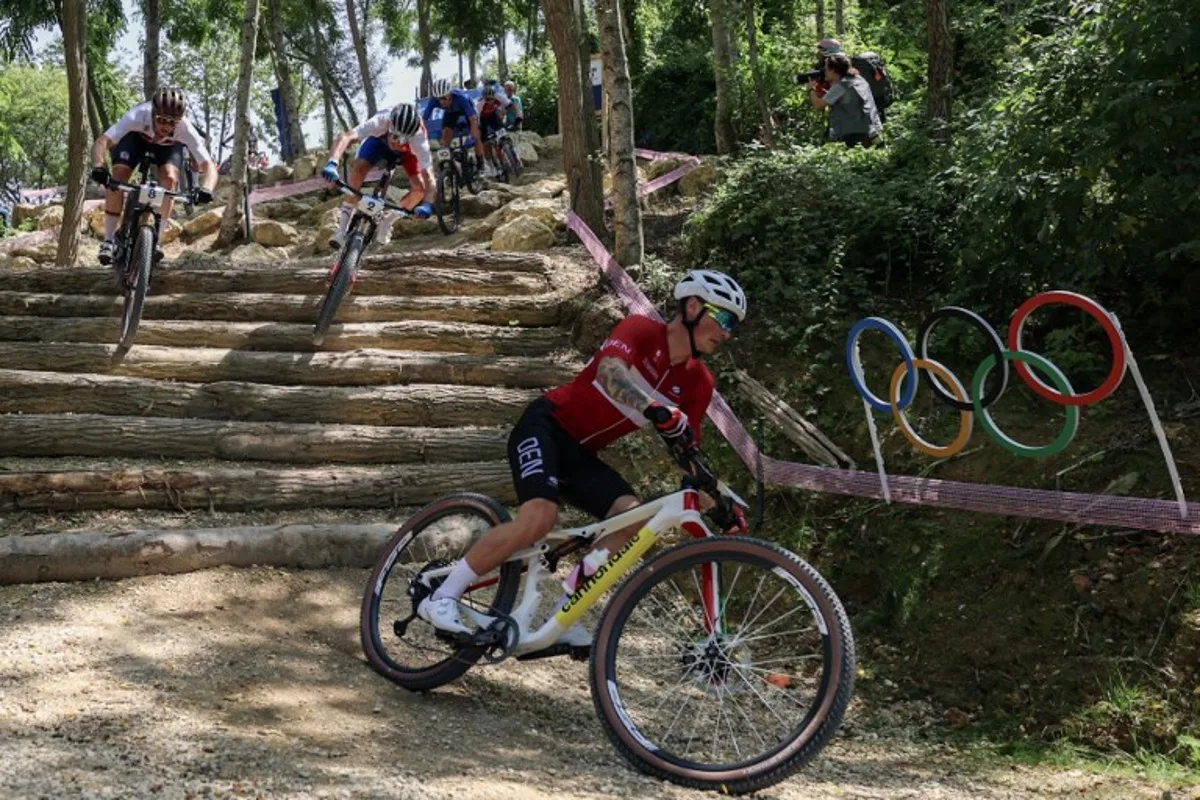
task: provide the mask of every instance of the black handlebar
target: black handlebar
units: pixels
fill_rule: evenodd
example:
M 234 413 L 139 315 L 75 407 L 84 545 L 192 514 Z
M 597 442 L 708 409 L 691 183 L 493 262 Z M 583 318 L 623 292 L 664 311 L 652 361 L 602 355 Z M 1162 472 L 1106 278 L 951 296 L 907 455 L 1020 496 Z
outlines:
M 342 194 L 360 198 L 364 196 L 362 190 L 357 190 L 350 186 L 339 178 L 334 184 Z M 384 197 L 377 196 L 383 203 L 385 208 L 399 212 L 407 216 L 411 216 L 413 212 L 389 201 Z
M 122 182 L 110 177 L 106 183 L 104 188 L 129 192 L 138 191 L 146 184 L 137 184 Z M 164 195 L 174 197 L 190 197 L 194 194 L 194 190 L 190 191 L 180 191 L 170 190 L 156 184 L 155 188 L 161 191 Z

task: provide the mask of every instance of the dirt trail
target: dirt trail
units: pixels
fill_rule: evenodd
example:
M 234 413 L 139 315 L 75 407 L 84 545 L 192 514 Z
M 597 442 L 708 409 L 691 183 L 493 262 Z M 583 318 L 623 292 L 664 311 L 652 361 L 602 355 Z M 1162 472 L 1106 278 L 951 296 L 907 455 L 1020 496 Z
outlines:
M 601 732 L 588 692 L 584 665 L 562 659 L 478 669 L 457 684 L 428 695 L 411 695 L 372 673 L 360 654 L 357 636 L 358 603 L 367 573 L 359 570 L 298 571 L 224 568 L 196 573 L 105 582 L 11 586 L 0 589 L 0 798 L 481 798 L 708 797 L 643 777 L 626 766 Z M 759 796 L 791 800 L 833 798 L 977 800 L 981 798 L 1200 798 L 1196 790 L 1163 794 L 1166 787 L 1147 781 L 1041 768 L 990 766 L 946 746 L 913 739 L 893 708 L 879 715 L 856 702 L 844 732 L 805 772 Z

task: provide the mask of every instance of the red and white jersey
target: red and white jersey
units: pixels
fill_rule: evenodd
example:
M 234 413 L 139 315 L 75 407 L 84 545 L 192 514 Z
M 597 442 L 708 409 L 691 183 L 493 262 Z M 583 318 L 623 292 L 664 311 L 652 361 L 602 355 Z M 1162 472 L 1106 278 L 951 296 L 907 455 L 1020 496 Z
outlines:
M 374 137 L 382 138 L 385 144 L 396 152 L 401 153 L 411 153 L 416 159 L 421 170 L 432 169 L 432 158 L 427 133 L 422 121 L 418 131 L 408 139 L 407 143 L 397 148 L 393 147 L 387 138 L 391 130 L 391 109 L 377 114 L 355 128 L 355 133 L 359 142 Z
M 198 166 L 212 161 L 211 156 L 204 145 L 198 131 L 186 117 L 179 120 L 171 134 L 163 137 L 156 136 L 154 129 L 152 103 L 146 102 L 132 108 L 118 121 L 104 132 L 104 136 L 114 143 L 119 142 L 128 132 L 136 132 L 154 144 L 165 145 L 183 144 L 191 153 L 194 162 Z
M 614 356 L 629 366 L 634 379 L 646 393 L 664 405 L 680 407 L 686 414 L 698 444 L 701 423 L 709 405 L 714 387 L 713 375 L 701 361 L 691 358 L 680 364 L 670 365 L 667 325 L 636 314 L 620 321 L 598 352 L 571 382 L 547 392 L 545 396 L 555 405 L 553 416 L 570 436 L 592 452 L 600 450 L 621 437 L 647 424 L 643 409 L 624 405 L 608 395 L 598 381 L 596 373 L 600 359 Z

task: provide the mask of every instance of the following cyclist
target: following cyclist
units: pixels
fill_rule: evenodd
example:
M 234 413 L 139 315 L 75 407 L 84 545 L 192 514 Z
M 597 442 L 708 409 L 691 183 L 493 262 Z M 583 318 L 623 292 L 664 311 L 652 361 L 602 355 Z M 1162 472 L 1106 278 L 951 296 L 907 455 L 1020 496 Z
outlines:
M 418 218 L 428 218 L 434 212 L 433 205 L 424 199 L 433 196 L 434 182 L 431 170 L 432 160 L 427 136 L 414 104 L 400 103 L 390 110 L 381 112 L 356 128 L 343 131 L 334 141 L 329 154 L 329 159 L 321 175 L 332 184 L 339 179 L 338 162 L 350 143 L 362 139 L 351 167 L 347 182 L 352 189 L 359 191 L 371 167 L 382 165 L 389 172 L 399 162 L 409 179 L 410 189 L 398 204 Z M 357 199 L 347 195 L 341 204 L 337 228 L 329 240 L 330 248 L 341 250 Z M 390 243 L 395 216 L 393 212 L 385 212 L 380 222 L 376 240 L 380 246 Z
M 474 147 L 479 163 L 484 165 L 485 178 L 495 178 L 500 172 L 487 163 L 475 107 L 469 95 L 463 90 L 453 89 L 449 80 L 440 79 L 434 82 L 432 96 L 423 110 L 422 117 L 425 122 L 430 121 L 436 109 L 441 108 L 442 115 L 441 146 L 449 147 L 454 136 L 456 127 L 461 121 L 469 124 L 470 136 L 474 138 Z
M 195 126 L 185 118 L 185 99 L 181 89 L 164 86 L 156 91 L 150 101 L 135 106 L 99 137 L 93 145 L 91 178 L 101 185 L 107 185 L 111 173 L 105 163 L 108 152 L 113 152 L 111 177 L 118 181 L 127 182 L 133 170 L 147 152 L 152 154 L 151 162 L 158 167 L 157 182 L 166 189 L 175 190 L 179 183 L 185 147 L 189 150 L 201 179 L 201 186 L 196 191 L 196 203 L 202 205 L 212 201 L 212 192 L 218 180 L 217 169 Z M 122 196 L 119 190 L 111 189 L 106 192 L 104 238 L 99 249 L 100 264 L 112 264 L 115 249 L 114 236 L 119 225 L 122 211 Z M 168 194 L 162 204 L 158 235 L 160 239 L 171 214 L 174 199 Z M 156 248 L 155 261 L 163 257 L 162 251 Z
M 495 132 L 505 128 L 504 117 L 510 102 L 504 91 L 500 88 L 495 80 L 486 80 L 481 91 L 481 96 L 475 102 L 480 121 L 480 127 L 484 135 L 485 145 L 491 161 L 492 172 L 486 176 L 491 177 L 500 173 L 497 149 L 494 138 Z
M 524 119 L 523 106 L 523 99 L 516 94 L 517 88 L 515 82 L 509 80 L 504 83 L 504 90 L 510 102 L 505 115 L 505 124 L 508 129 L 513 130 L 523 130 Z
M 596 455 L 599 450 L 650 422 L 668 442 L 677 458 L 699 440 L 700 426 L 713 393 L 714 377 L 700 359 L 714 352 L 746 315 L 746 298 L 738 283 L 723 273 L 698 269 L 689 273 L 674 287 L 680 313 L 668 324 L 635 314 L 619 322 L 593 358 L 572 381 L 550 391 L 527 406 L 508 439 L 508 457 L 520 506 L 515 520 L 497 526 L 480 537 L 432 595 L 420 602 L 416 613 L 444 633 L 472 634 L 460 615 L 458 601 L 465 589 L 523 548 L 534 545 L 555 528 L 561 502 L 566 501 L 602 519 L 629 511 L 640 503 L 629 483 Z M 639 524 L 603 536 L 594 547 L 616 553 L 637 531 Z M 592 636 L 577 622 L 558 640 L 573 646 L 588 645 Z M 565 585 L 570 595 L 586 577 L 578 566 Z

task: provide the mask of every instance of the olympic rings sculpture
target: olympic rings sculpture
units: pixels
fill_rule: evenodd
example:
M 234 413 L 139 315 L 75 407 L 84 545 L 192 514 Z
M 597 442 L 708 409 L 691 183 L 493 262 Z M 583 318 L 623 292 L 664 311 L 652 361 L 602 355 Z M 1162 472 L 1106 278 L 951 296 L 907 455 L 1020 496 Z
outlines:
M 1093 300 L 1073 292 L 1049 291 L 1028 299 L 1014 312 L 1008 328 L 1007 348 L 993 327 L 982 316 L 966 309 L 951 306 L 939 309 L 924 320 L 918 332 L 916 354 L 896 325 L 879 317 L 863 318 L 850 329 L 846 346 L 846 360 L 855 389 L 873 410 L 893 415 L 903 435 L 918 451 L 934 457 L 951 457 L 962 450 L 972 436 L 974 419 L 1003 449 L 1020 456 L 1048 457 L 1058 453 L 1070 443 L 1079 428 L 1079 407 L 1096 404 L 1116 391 L 1126 372 L 1126 344 L 1122 333 L 1111 315 Z M 1098 388 L 1078 394 L 1059 368 L 1043 356 L 1022 349 L 1023 328 L 1032 311 L 1049 304 L 1066 304 L 1083 310 L 1100 324 L 1109 340 L 1114 358 L 1108 375 Z M 999 430 L 987 409 L 1002 396 L 1008 385 L 1010 361 L 1021 379 L 1039 396 L 1065 408 L 1065 425 L 1053 441 L 1041 447 L 1020 443 Z M 991 352 L 974 372 L 969 391 L 955 374 L 928 355 L 930 335 L 937 324 L 948 319 L 959 319 L 983 331 Z M 919 371 L 924 371 L 925 382 L 938 400 L 960 411 L 960 430 L 955 439 L 944 447 L 927 442 L 914 431 L 904 414 L 916 396 Z M 887 400 L 879 398 L 867 389 L 858 349 L 858 338 L 868 330 L 881 331 L 898 346 L 903 360 L 891 375 Z M 985 392 L 984 387 L 991 372 L 999 366 L 1000 376 Z M 1049 377 L 1050 385 L 1035 376 L 1030 366 Z

